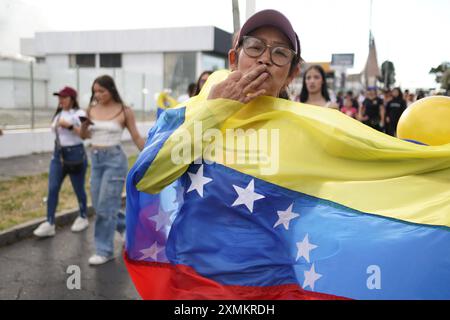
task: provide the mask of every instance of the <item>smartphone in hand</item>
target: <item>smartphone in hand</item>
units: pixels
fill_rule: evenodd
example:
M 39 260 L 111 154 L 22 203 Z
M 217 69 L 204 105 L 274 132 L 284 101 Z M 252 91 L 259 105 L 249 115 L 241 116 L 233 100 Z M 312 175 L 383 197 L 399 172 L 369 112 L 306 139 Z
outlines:
M 82 124 L 83 123 L 86 121 L 88 121 L 88 124 L 93 125 L 94 123 L 88 118 L 84 116 L 79 116 L 79 118 Z

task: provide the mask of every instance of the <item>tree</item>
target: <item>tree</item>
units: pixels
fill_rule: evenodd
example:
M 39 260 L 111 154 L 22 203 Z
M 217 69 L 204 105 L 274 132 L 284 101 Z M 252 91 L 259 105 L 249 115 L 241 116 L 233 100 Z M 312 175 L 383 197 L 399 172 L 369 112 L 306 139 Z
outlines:
M 450 92 L 450 68 L 448 68 L 443 74 L 441 80 L 441 88 L 446 91 L 446 95 L 448 96 Z
M 387 60 L 382 63 L 381 68 L 381 75 L 378 79 L 380 82 L 384 84 L 384 89 L 389 89 L 391 85 L 395 84 L 395 69 L 394 64 L 390 61 Z
M 429 72 L 429 74 L 435 74 L 436 76 L 436 80 L 435 78 L 436 83 L 441 83 L 443 76 L 446 72 L 448 70 L 450 70 L 450 62 L 442 62 L 440 65 L 435 68 L 431 68 L 431 69 Z

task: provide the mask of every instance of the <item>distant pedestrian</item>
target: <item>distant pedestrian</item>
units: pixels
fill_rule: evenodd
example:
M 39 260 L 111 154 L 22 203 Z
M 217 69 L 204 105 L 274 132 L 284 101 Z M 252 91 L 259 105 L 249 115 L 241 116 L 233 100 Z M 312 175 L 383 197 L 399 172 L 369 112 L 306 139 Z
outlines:
M 421 99 L 425 97 L 426 97 L 426 95 L 424 91 L 423 90 L 419 90 L 417 93 L 416 101 Z
M 355 119 L 357 118 L 358 110 L 358 109 L 353 106 L 353 103 L 351 98 L 347 96 L 346 96 L 344 100 L 344 104 L 340 111 L 349 116 Z
M 379 131 L 384 131 L 385 108 L 382 99 L 377 96 L 377 89 L 374 87 L 369 87 L 367 91 L 367 96 L 363 103 L 363 104 L 359 112 L 359 119 L 365 124 Z
M 339 108 L 337 104 L 331 101 L 328 90 L 325 73 L 324 69 L 318 65 L 311 65 L 305 72 L 303 78 L 303 82 L 301 91 L 300 96 L 300 102 L 313 105 L 337 109 Z
M 387 103 L 386 108 L 386 133 L 392 136 L 396 136 L 397 126 L 400 117 L 406 108 L 406 102 L 403 97 L 401 89 L 397 87 L 392 90 L 392 96 L 393 96 L 392 100 Z
M 194 83 L 190 83 L 187 88 L 187 90 L 185 94 L 179 96 L 177 99 L 178 102 L 181 103 L 186 101 L 191 97 L 195 95 L 196 88 L 196 84 Z
M 50 164 L 48 182 L 47 213 L 47 221 L 41 224 L 38 228 L 34 230 L 34 235 L 40 237 L 55 236 L 55 215 L 58 202 L 59 194 L 64 178 L 69 175 L 71 183 L 77 197 L 79 206 L 79 216 L 72 225 L 71 230 L 74 232 L 78 232 L 87 228 L 89 224 L 87 217 L 87 199 L 85 189 L 85 178 L 87 166 L 87 159 L 85 150 L 81 136 L 81 124 L 80 117 L 85 117 L 86 113 L 80 109 L 77 99 L 77 93 L 72 87 L 65 87 L 58 92 L 54 93 L 59 98 L 59 103 L 53 118 L 51 126 L 56 138 L 53 154 Z
M 123 103 L 113 79 L 108 74 L 95 79 L 92 86 L 92 93 L 89 107 L 87 112 L 89 119 L 83 122 L 81 134 L 85 137 L 90 137 L 92 146 L 91 155 L 92 166 L 91 171 L 91 193 L 93 206 L 96 214 L 95 231 L 95 245 L 96 253 L 89 258 L 89 265 L 100 265 L 114 258 L 114 234 L 116 230 L 123 235 L 125 228 L 125 217 L 122 211 L 122 193 L 128 168 L 128 160 L 121 146 L 121 139 L 124 128 L 126 127 L 139 150 L 143 149 L 145 142 L 137 130 L 135 118 L 133 111 Z
M 406 102 L 407 103 L 407 107 L 408 107 L 416 101 L 415 98 L 415 94 L 413 93 L 409 93 L 408 98 Z
M 199 94 L 203 86 L 206 82 L 208 78 L 213 72 L 214 71 L 206 70 L 208 71 L 203 71 L 200 75 L 197 81 L 196 85 L 196 89 L 194 95 L 195 96 Z
M 354 96 L 353 91 L 350 90 L 346 92 L 345 97 L 347 97 L 351 100 L 352 104 L 352 106 L 358 110 L 360 109 L 360 106 L 358 101 Z

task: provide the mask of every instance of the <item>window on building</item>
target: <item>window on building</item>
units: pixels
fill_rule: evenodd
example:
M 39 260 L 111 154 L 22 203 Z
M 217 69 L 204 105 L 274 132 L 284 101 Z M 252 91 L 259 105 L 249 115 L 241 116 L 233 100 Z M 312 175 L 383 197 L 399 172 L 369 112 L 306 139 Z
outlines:
M 220 69 L 225 69 L 227 66 L 227 60 L 226 58 L 217 56 L 205 53 L 202 53 L 201 61 L 202 69 L 203 70 L 209 70 L 214 71 Z
M 35 60 L 37 64 L 41 64 L 45 63 L 46 60 L 45 57 L 35 57 Z
M 122 66 L 122 55 L 119 53 L 114 53 L 110 54 L 100 54 L 100 67 L 105 68 L 121 68 Z
M 171 53 L 164 53 L 164 88 L 170 88 L 172 91 L 172 96 L 177 97 L 181 95 L 186 93 L 189 83 L 196 82 L 195 74 L 196 72 L 196 52 L 175 52 Z
M 81 68 L 95 68 L 96 64 L 95 63 L 95 54 L 73 54 L 69 55 L 69 66 L 72 68 L 80 67 Z

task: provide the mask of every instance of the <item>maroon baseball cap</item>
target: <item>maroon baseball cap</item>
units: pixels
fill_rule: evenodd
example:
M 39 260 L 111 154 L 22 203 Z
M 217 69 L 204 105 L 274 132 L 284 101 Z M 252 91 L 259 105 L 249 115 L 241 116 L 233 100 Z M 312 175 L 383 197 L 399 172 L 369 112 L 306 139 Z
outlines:
M 63 97 L 71 97 L 76 98 L 77 96 L 77 91 L 74 89 L 70 87 L 66 86 L 58 92 L 53 93 L 53 95 Z
M 266 10 L 260 11 L 250 17 L 244 24 L 240 30 L 238 40 L 236 44 L 240 43 L 242 41 L 243 37 L 247 35 L 258 28 L 265 26 L 271 26 L 276 28 L 280 30 L 288 39 L 293 49 L 299 58 L 300 54 L 300 45 L 298 37 L 293 28 L 289 20 L 283 14 L 275 10 L 270 9 Z

